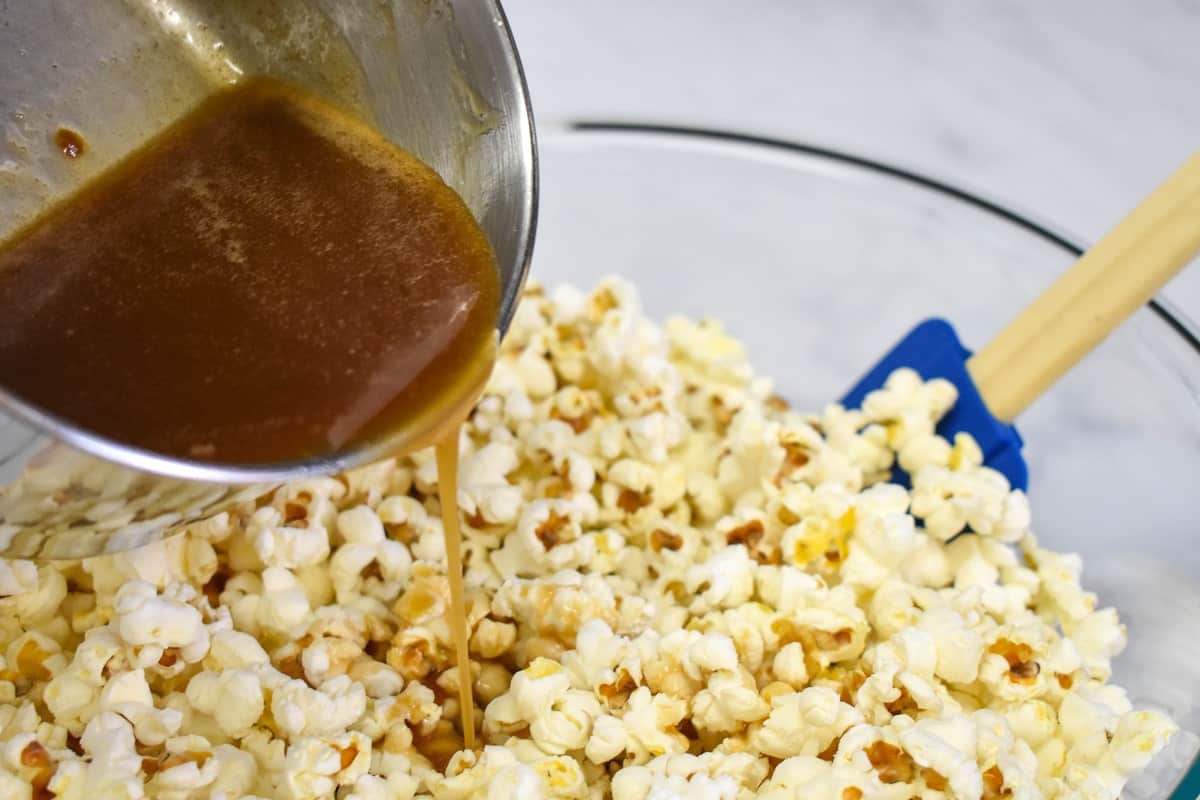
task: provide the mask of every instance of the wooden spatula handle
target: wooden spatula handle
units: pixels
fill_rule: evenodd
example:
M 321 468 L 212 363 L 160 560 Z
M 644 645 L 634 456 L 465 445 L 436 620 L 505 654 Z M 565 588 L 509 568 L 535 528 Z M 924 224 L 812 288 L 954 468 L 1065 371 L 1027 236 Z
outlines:
M 1000 420 L 1011 421 L 1185 266 L 1200 250 L 1200 151 L 1194 155 L 985 346 L 966 365 L 990 410 Z

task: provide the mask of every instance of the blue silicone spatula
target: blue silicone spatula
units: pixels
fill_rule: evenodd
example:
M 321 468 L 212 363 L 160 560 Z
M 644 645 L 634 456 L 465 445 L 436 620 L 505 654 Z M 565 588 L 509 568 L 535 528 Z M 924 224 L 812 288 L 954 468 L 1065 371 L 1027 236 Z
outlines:
M 1090 351 L 1200 252 L 1200 156 L 1197 152 L 975 355 L 963 345 L 951 324 L 941 318 L 920 322 L 843 397 L 844 406 L 858 408 L 868 392 L 881 388 L 893 370 L 908 366 L 927 380 L 940 377 L 954 383 L 960 396 L 955 406 L 939 425 L 938 433 L 950 439 L 958 432 L 970 433 L 979 443 L 987 465 L 1004 474 L 1014 488 L 1025 489 L 1029 480 L 1020 436 L 1012 423 L 1020 413 Z

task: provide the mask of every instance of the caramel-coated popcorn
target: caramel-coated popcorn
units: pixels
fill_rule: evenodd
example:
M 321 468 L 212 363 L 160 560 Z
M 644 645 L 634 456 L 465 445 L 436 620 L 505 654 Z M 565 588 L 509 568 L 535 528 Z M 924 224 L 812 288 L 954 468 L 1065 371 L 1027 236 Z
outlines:
M 71 562 L 0 561 L 0 794 L 7 798 L 444 800 L 517 797 L 636 800 L 784 798 L 1114 798 L 1176 730 L 1158 711 L 1137 709 L 1108 677 L 1126 636 L 1117 616 L 1080 587 L 1080 559 L 1042 548 L 1030 530 L 1030 504 L 1000 474 L 983 466 L 979 446 L 966 434 L 947 442 L 935 428 L 957 399 L 952 384 L 899 370 L 856 411 L 831 405 L 813 416 L 796 413 L 751 371 L 741 345 L 716 322 L 671 319 L 662 328 L 642 317 L 633 287 L 611 279 L 592 292 L 527 288 L 486 391 L 460 434 L 460 484 L 471 661 L 468 673 L 457 671 L 446 618 L 449 605 L 434 459 L 428 451 L 346 473 L 239 495 L 241 504 L 139 550 Z M 458 681 L 471 680 L 484 747 L 460 752 Z M 912 474 L 912 489 L 887 483 L 894 466 Z

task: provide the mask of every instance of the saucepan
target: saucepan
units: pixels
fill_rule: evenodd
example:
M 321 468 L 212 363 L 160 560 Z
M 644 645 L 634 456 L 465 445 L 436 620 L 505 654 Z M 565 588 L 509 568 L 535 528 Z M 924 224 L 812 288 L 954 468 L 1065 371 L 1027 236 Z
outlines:
M 501 274 L 500 332 L 508 326 L 527 270 L 533 244 L 537 199 L 536 145 L 528 95 L 518 56 L 502 9 L 496 0 L 168 0 L 48 0 L 0 6 L 0 240 L 139 146 L 218 87 L 250 75 L 270 75 L 300 85 L 356 113 L 431 166 L 463 197 L 492 242 Z M 0 483 L 9 484 L 0 502 L 0 554 L 19 557 L 77 557 L 130 548 L 161 537 L 176 526 L 262 492 L 280 481 L 350 468 L 386 455 L 377 443 L 298 463 L 259 467 L 188 461 L 148 452 L 99 436 L 45 412 L 0 388 Z M 79 135 L 84 145 L 64 153 L 62 130 Z

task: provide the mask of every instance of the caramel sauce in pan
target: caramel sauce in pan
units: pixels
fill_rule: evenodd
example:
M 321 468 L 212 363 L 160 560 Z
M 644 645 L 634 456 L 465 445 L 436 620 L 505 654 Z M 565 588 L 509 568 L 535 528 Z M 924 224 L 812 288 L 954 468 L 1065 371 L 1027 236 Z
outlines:
M 0 246 L 0 384 L 24 400 L 91 432 L 163 455 L 230 464 L 272 464 L 321 457 L 418 429 L 428 430 L 451 404 L 490 372 L 499 299 L 499 276 L 490 244 L 463 202 L 432 170 L 353 117 L 298 89 L 261 77 L 221 90 L 137 151 Z
M 490 244 L 463 202 L 432 170 L 359 121 L 305 92 L 269 79 L 254 78 L 220 91 L 132 155 L 0 245 L 0 384 L 19 398 L 93 433 L 160 454 L 209 462 L 262 465 L 328 456 L 365 443 L 390 442 L 404 452 L 435 441 L 451 595 L 451 624 L 459 673 L 463 743 L 474 748 L 475 732 L 456 489 L 458 429 L 485 383 L 494 362 L 500 279 Z M 86 151 L 83 136 L 62 128 L 54 144 L 70 159 Z
M 87 149 L 85 139 L 78 133 L 66 127 L 57 129 L 54 138 L 55 144 L 65 158 L 74 160 L 83 156 Z

